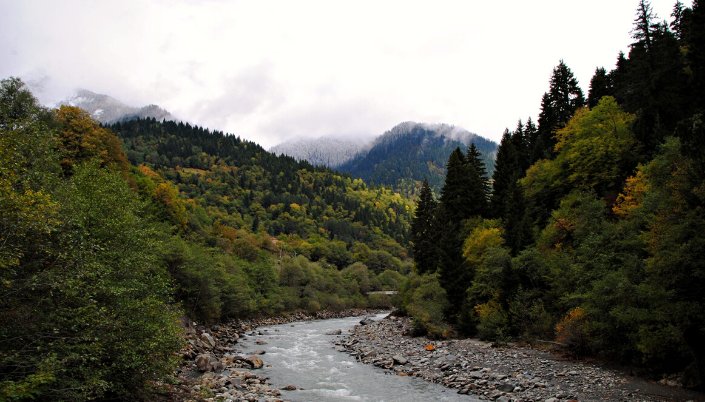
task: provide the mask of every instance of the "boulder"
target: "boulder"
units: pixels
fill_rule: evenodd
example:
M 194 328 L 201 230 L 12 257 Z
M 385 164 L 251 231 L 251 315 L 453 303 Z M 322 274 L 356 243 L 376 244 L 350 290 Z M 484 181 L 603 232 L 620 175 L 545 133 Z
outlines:
M 202 340 L 208 345 L 212 348 L 213 346 L 214 348 L 216 344 L 214 339 L 209 333 L 205 332 L 200 335 L 201 340 Z
M 340 329 L 336 329 L 338 330 L 332 330 L 325 333 L 327 335 L 340 335 L 342 334 L 342 330 Z
M 263 367 L 263 362 L 259 357 L 253 356 L 246 359 L 245 362 L 252 366 L 253 369 L 259 369 Z
M 210 362 L 211 360 L 210 355 L 204 354 L 203 354 L 196 356 L 195 363 L 199 371 L 207 371 L 210 367 Z
M 360 321 L 360 324 L 363 325 L 368 325 L 375 322 L 374 320 L 373 320 L 369 317 L 365 317 L 364 319 Z
M 292 391 L 297 389 L 296 386 L 291 385 L 287 385 L 289 386 L 286 386 L 282 388 L 281 389 L 281 390 Z

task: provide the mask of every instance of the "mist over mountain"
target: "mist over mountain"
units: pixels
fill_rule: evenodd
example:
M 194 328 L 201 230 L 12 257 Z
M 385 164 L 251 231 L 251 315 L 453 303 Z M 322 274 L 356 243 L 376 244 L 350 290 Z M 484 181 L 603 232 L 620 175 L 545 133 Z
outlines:
M 114 98 L 103 94 L 99 94 L 83 89 L 79 89 L 71 96 L 57 103 L 57 107 L 62 105 L 75 106 L 80 108 L 89 112 L 92 118 L 99 121 L 104 124 L 109 124 L 141 118 L 154 118 L 158 120 L 177 120 L 172 114 L 156 105 L 150 105 L 142 107 L 135 107 L 127 105 Z
M 269 149 L 270 152 L 278 155 L 283 154 L 294 158 L 299 161 L 305 160 L 314 165 L 324 165 L 329 167 L 336 168 L 346 162 L 363 152 L 372 141 L 374 137 L 368 137 L 362 136 L 350 139 L 346 139 L 333 136 L 326 136 L 314 139 L 304 138 L 290 139 Z
M 391 186 L 408 196 L 413 196 L 417 194 L 424 179 L 428 180 L 432 189 L 439 194 L 445 179 L 445 168 L 449 155 L 456 147 L 460 147 L 464 153 L 472 142 L 482 154 L 484 163 L 491 178 L 498 144 L 461 128 L 445 124 L 431 124 L 411 122 L 404 122 L 394 127 L 377 138 L 356 156 L 337 168 L 341 171 L 363 179 L 367 182 Z

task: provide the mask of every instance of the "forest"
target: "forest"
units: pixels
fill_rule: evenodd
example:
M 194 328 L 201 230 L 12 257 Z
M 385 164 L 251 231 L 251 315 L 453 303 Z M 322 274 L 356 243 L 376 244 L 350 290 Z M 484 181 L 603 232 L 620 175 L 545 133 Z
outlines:
M 0 86 L 0 276 L 0 401 L 35 399 L 82 400 L 149 397 L 165 381 L 170 381 L 183 340 L 177 317 L 185 313 L 204 325 L 233 318 L 286 314 L 290 312 L 391 307 L 387 296 L 370 292 L 398 288 L 411 267 L 409 226 L 413 216 L 413 203 L 387 188 L 375 187 L 332 170 L 268 153 L 257 144 L 191 125 L 145 118 L 103 127 L 82 110 L 68 105 L 52 110 L 42 107 L 18 78 L 8 78 Z
M 648 367 L 654 378 L 669 372 L 682 372 L 686 387 L 705 385 L 705 134 L 702 127 L 705 108 L 705 9 L 695 0 L 691 9 L 677 1 L 669 22 L 656 20 L 649 3 L 643 0 L 638 5 L 629 54 L 619 53 L 615 70 L 596 69 L 586 98 L 568 66 L 562 60 L 552 72 L 548 91 L 543 95 L 537 127 L 529 120 L 503 133 L 491 181 L 476 152 L 456 149 L 447 160 L 447 174 L 438 200 L 426 181 L 420 194 L 412 224 L 414 270 L 404 285 L 398 308 L 413 317 L 414 332 L 436 338 L 470 335 L 502 344 L 511 341 L 559 343 L 576 356 L 593 355 L 624 364 Z

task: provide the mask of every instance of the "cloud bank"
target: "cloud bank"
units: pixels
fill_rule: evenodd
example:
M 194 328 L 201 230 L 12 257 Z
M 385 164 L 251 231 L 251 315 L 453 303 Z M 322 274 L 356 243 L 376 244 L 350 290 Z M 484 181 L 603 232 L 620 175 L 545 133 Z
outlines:
M 627 51 L 637 1 L 595 0 L 591 2 L 567 2 L 563 0 L 484 2 L 451 1 L 427 2 L 390 1 L 386 2 L 360 1 L 349 3 L 322 1 L 127 1 L 115 2 L 28 0 L 24 1 L 0 0 L 0 77 L 19 76 L 36 84 L 43 102 L 58 101 L 80 87 L 108 95 L 135 107 L 154 103 L 195 124 L 240 135 L 268 147 L 295 136 L 379 134 L 406 120 L 454 124 L 498 142 L 505 127 L 514 128 L 516 120 L 538 115 L 541 96 L 547 89 L 552 68 L 562 59 L 573 70 L 586 93 L 595 67 L 613 68 L 619 50 Z M 673 3 L 669 0 L 653 0 L 654 9 L 661 18 L 669 17 Z

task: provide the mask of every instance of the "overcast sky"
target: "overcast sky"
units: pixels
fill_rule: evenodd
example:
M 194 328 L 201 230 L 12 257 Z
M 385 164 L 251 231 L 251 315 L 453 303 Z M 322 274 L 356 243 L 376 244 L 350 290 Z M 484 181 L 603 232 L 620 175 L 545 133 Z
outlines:
M 396 1 L 144 1 L 64 1 L 0 0 L 0 78 L 15 76 L 35 81 L 44 77 L 43 102 L 62 100 L 78 87 L 105 94 L 133 106 L 157 104 L 185 121 L 232 133 L 269 147 L 294 136 L 349 135 L 380 134 L 403 121 L 453 124 L 499 142 L 505 127 L 514 128 L 518 119 L 536 118 L 553 69 L 562 58 L 575 74 L 586 95 L 596 66 L 613 69 L 619 50 L 627 52 L 638 0 L 616 0 Z M 675 0 L 651 0 L 659 19 L 669 19 Z

